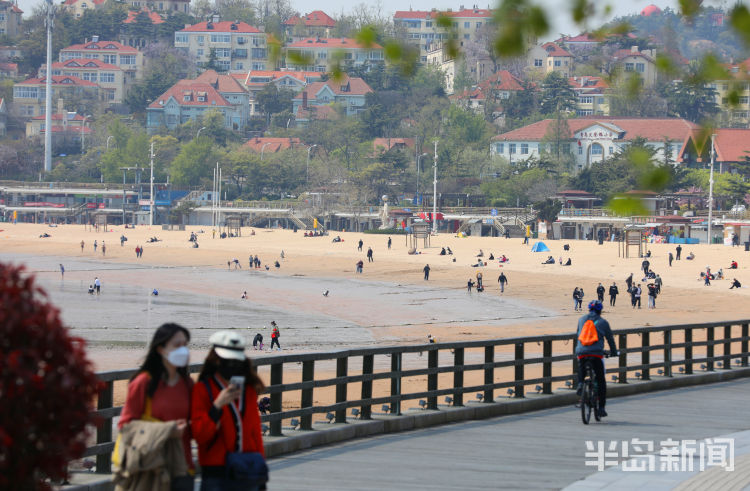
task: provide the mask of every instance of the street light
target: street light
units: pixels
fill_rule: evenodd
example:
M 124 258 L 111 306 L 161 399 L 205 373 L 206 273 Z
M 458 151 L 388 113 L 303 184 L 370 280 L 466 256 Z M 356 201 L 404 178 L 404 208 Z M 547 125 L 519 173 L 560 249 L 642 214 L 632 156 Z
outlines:
M 196 135 L 196 140 L 199 136 L 201 131 L 207 128 L 205 127 L 201 127 L 198 131 Z
M 436 216 L 437 212 L 437 205 L 436 207 L 437 199 L 437 158 L 438 160 L 437 150 L 438 140 L 434 140 L 434 161 L 433 166 L 434 170 L 433 193 L 433 202 L 432 231 L 433 235 L 437 235 L 437 220 Z
M 267 142 L 263 144 L 261 150 L 261 161 L 263 161 L 264 152 L 264 148 L 272 142 Z
M 112 137 L 113 139 L 113 136 L 111 135 L 107 137 L 106 142 L 106 150 L 110 149 L 109 148 L 109 142 Z
M 310 183 L 309 182 L 309 170 L 310 156 L 312 149 L 313 149 L 319 146 L 317 144 L 310 146 L 308 149 L 307 155 L 306 176 L 306 184 Z
M 86 120 L 92 116 L 90 115 L 86 115 L 83 120 L 81 130 L 81 153 L 83 156 L 85 144 L 84 143 L 84 133 Z M 65 117 L 64 114 L 63 117 Z
M 424 153 L 422 154 L 417 156 L 416 163 L 417 164 L 416 169 L 417 173 L 416 184 L 416 198 L 417 200 L 415 204 L 418 204 L 419 198 L 419 190 L 420 168 L 420 160 L 421 158 L 429 155 L 428 153 Z
M 52 169 L 52 75 L 52 33 L 54 18 L 54 7 L 53 0 L 46 0 L 47 5 L 46 14 L 47 46 L 46 44 L 46 63 L 47 69 L 45 79 L 45 85 L 46 89 L 45 98 L 45 150 L 44 171 L 49 173 Z
M 711 134 L 711 150 L 710 167 L 709 190 L 709 195 L 708 202 L 709 206 L 708 215 L 708 242 L 709 246 L 712 242 L 712 238 L 711 236 L 712 230 L 712 222 L 713 200 L 714 169 L 714 146 L 715 134 Z

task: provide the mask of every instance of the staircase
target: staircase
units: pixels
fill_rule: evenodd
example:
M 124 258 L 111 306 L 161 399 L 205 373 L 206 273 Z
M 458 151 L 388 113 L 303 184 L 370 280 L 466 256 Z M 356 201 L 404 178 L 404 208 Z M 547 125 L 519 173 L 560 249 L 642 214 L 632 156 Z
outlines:
M 198 200 L 202 195 L 206 191 L 202 188 L 193 190 L 183 197 L 175 201 L 174 205 L 177 206 L 184 202 L 194 202 Z

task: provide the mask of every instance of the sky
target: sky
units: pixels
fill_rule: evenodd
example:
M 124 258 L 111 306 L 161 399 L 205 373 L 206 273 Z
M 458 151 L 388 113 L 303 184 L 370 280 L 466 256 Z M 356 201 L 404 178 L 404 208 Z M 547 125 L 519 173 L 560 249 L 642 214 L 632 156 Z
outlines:
M 456 0 L 454 4 L 451 0 L 411 0 L 407 2 L 400 0 L 379 0 L 383 12 L 391 17 L 396 10 L 429 10 L 433 8 L 444 10 L 451 8 L 456 10 L 462 5 L 470 9 L 473 4 L 466 0 Z M 610 0 L 606 2 L 594 0 L 591 2 L 597 5 L 600 10 L 605 3 L 611 3 L 613 15 L 606 17 L 598 17 L 592 20 L 590 27 L 594 28 L 615 16 L 621 16 L 639 12 L 646 6 L 653 3 L 663 9 L 668 6 L 674 8 L 678 0 Z M 547 8 L 549 12 L 564 12 L 566 15 L 550 16 L 552 27 L 549 35 L 543 41 L 557 38 L 559 34 L 577 35 L 582 29 L 575 26 L 567 12 L 568 0 L 536 0 L 543 6 Z M 320 9 L 332 16 L 348 11 L 354 6 L 364 2 L 370 5 L 376 5 L 378 0 L 351 0 L 347 1 L 339 0 L 291 0 L 292 6 L 303 14 L 311 10 Z M 29 16 L 34 6 L 43 4 L 43 0 L 18 0 L 19 7 Z M 487 8 L 495 5 L 495 3 L 484 3 L 476 4 L 480 8 Z M 59 5 L 60 0 L 54 2 Z

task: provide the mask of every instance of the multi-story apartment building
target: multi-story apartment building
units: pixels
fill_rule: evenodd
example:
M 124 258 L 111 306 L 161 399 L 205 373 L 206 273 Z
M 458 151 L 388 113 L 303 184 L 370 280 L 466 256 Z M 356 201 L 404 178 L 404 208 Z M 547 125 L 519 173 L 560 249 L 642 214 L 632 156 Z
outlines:
M 655 62 L 656 51 L 655 49 L 639 51 L 638 46 L 632 46 L 630 50 L 626 49 L 616 51 L 613 55 L 610 61 L 610 73 L 615 69 L 621 69 L 627 77 L 634 73 L 641 78 L 641 86 L 646 87 L 652 87 L 657 82 L 657 70 Z
M 127 3 L 136 8 L 147 7 L 160 12 L 179 12 L 189 14 L 190 12 L 190 0 L 128 0 Z
M 394 26 L 409 43 L 418 46 L 420 59 L 423 63 L 427 61 L 427 53 L 432 50 L 434 43 L 448 40 L 451 36 L 451 31 L 438 26 L 437 20 L 440 16 L 451 17 L 453 37 L 458 40 L 459 44 L 476 38 L 492 20 L 494 14 L 492 10 L 480 9 L 475 6 L 471 9 L 467 9 L 461 6 L 458 11 L 449 10 L 441 12 L 436 9 L 429 11 L 396 11 L 394 15 Z
M 0 1 L 0 35 L 5 35 L 11 38 L 17 38 L 21 33 L 22 17 L 23 11 L 19 8 L 15 2 L 7 1 Z
M 284 30 L 287 43 L 292 43 L 310 37 L 318 37 L 327 38 L 331 37 L 332 32 L 336 25 L 336 21 L 321 10 L 316 10 L 305 15 L 301 16 L 294 15 L 284 23 Z
M 103 7 L 107 0 L 65 0 L 62 4 L 63 9 L 71 13 L 74 17 L 79 18 L 88 10 L 94 10 Z
M 199 65 L 206 64 L 214 51 L 216 67 L 223 71 L 230 71 L 265 70 L 268 63 L 268 53 L 266 39 L 266 35 L 258 29 L 243 22 L 220 21 L 215 15 L 213 20 L 206 21 L 190 26 L 175 33 L 175 47 L 189 53 L 195 57 Z
M 726 67 L 729 74 L 732 78 L 727 80 L 714 80 L 706 85 L 715 90 L 716 102 L 722 110 L 720 117 L 722 125 L 734 128 L 748 128 L 750 125 L 750 57 L 746 60 L 735 64 L 731 64 Z M 730 91 L 736 91 L 739 97 L 737 105 L 730 105 L 729 98 Z
M 343 107 L 347 116 L 354 115 L 364 110 L 366 103 L 366 95 L 373 91 L 363 79 L 356 77 L 346 77 L 340 81 L 329 80 L 324 82 L 314 82 L 309 85 L 293 99 L 293 112 L 298 123 L 304 124 L 309 118 L 314 109 L 323 107 L 330 108 L 331 104 L 338 104 Z
M 513 94 L 523 90 L 522 82 L 506 70 L 500 70 L 473 87 L 466 89 L 463 93 L 455 94 L 450 97 L 451 102 L 464 108 L 485 116 L 490 117 L 492 122 L 501 128 L 505 123 L 505 111 L 503 107 L 503 101 L 507 100 Z
M 271 83 L 278 88 L 291 90 L 296 93 L 302 90 L 311 83 L 319 81 L 323 74 L 319 72 L 281 71 L 263 71 L 251 70 L 246 74 L 232 73 L 231 76 L 241 82 L 248 91 L 250 98 L 249 102 L 250 106 L 250 116 L 255 115 L 259 110 L 256 95 Z
M 228 75 L 221 75 L 212 70 L 207 70 L 195 79 L 180 81 L 155 100 L 147 109 L 147 130 L 152 133 L 162 126 L 172 130 L 179 125 L 199 118 L 208 110 L 219 110 L 224 116 L 225 129 L 242 130 L 246 124 L 249 117 L 249 95 L 240 82 Z
M 557 72 L 566 78 L 570 77 L 573 71 L 573 63 L 574 59 L 573 55 L 556 44 L 551 42 L 549 42 L 542 45 L 542 47 L 547 54 L 545 62 L 545 69 L 546 73 Z
M 28 119 L 45 114 L 46 77 L 28 79 L 16 84 L 13 89 L 13 108 L 16 115 L 24 119 Z M 95 101 L 99 101 L 99 85 L 94 82 L 83 80 L 77 77 L 65 75 L 56 76 L 52 75 L 52 97 L 53 101 L 60 99 L 78 101 L 87 99 Z
M 87 135 L 91 132 L 90 123 L 90 118 L 86 118 L 75 112 L 59 112 L 52 115 L 52 133 L 53 145 L 59 144 L 62 140 L 72 143 L 81 143 L 81 137 Z M 45 124 L 45 115 L 37 116 L 26 122 L 26 138 L 43 135 L 46 131 Z
M 306 71 L 327 72 L 337 61 L 344 65 L 351 64 L 355 66 L 378 63 L 384 63 L 384 52 L 383 47 L 375 43 L 370 46 L 365 46 L 353 39 L 347 38 L 310 38 L 291 44 L 286 48 L 286 65 L 289 69 Z
M 143 54 L 137 49 L 115 41 L 103 41 L 99 40 L 99 36 L 93 36 L 91 41 L 81 44 L 72 45 L 65 48 L 60 51 L 59 58 L 59 62 L 65 62 L 72 59 L 90 59 L 102 61 L 103 63 L 119 67 L 124 72 L 124 83 L 128 84 L 142 77 L 145 64 Z
M 605 91 L 610 87 L 603 77 L 584 76 L 578 77 L 569 77 L 568 81 L 571 87 L 575 91 L 577 98 L 577 103 L 576 112 L 578 116 L 588 116 L 592 115 L 601 116 L 605 116 L 609 115 L 609 99 Z
M 126 84 L 125 77 L 125 72 L 118 66 L 110 64 L 94 59 L 69 59 L 63 62 L 54 62 L 52 68 L 52 76 L 58 76 L 62 75 L 75 77 L 87 81 L 93 82 L 98 84 L 100 88 L 100 96 L 103 101 L 110 104 L 115 104 L 122 103 L 129 88 L 132 84 Z M 47 70 L 45 64 L 40 69 L 40 76 L 46 76 Z

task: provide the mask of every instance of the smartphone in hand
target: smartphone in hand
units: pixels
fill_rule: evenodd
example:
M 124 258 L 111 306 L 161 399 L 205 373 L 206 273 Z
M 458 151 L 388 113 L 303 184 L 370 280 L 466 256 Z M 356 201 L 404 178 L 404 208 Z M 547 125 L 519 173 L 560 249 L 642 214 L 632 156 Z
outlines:
M 244 393 L 244 389 L 245 377 L 240 375 L 236 375 L 231 377 L 229 381 L 231 385 L 233 385 L 239 388 L 240 392 L 241 396 Z

